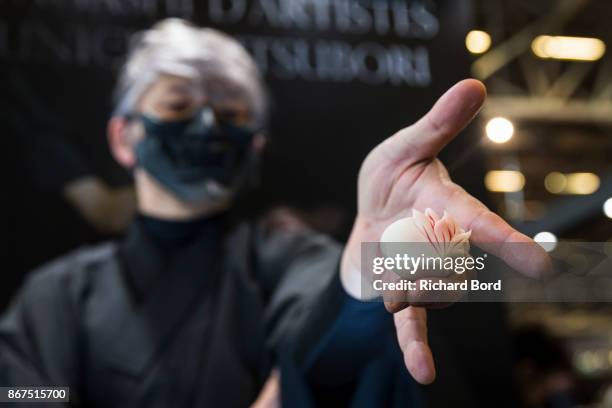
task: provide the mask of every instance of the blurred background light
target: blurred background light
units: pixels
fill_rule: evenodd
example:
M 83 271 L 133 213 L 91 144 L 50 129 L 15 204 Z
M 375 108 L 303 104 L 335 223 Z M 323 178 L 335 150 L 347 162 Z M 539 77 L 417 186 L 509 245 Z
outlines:
M 536 234 L 533 239 L 539 244 L 548 252 L 553 251 L 556 247 L 558 241 L 556 235 L 547 231 L 543 231 Z
M 490 119 L 486 126 L 486 133 L 488 138 L 495 143 L 504 143 L 508 141 L 512 138 L 514 131 L 514 127 L 511 121 L 505 118 L 501 117 L 497 117 Z
M 607 217 L 612 219 L 612 197 L 605 201 L 603 208 L 604 213 Z
M 522 190 L 525 184 L 525 177 L 520 171 L 510 170 L 493 170 L 486 173 L 485 178 L 485 185 L 488 190 L 494 192 L 517 192 Z
M 491 39 L 490 35 L 486 32 L 478 30 L 471 30 L 467 35 L 465 41 L 466 47 L 468 51 L 474 54 L 481 54 L 485 52 L 490 48 L 491 44 Z
M 606 275 L 612 259 L 612 55 L 608 48 L 612 42 L 612 1 L 580 1 L 478 0 L 477 14 L 471 26 L 488 32 L 495 40 L 484 53 L 474 55 L 464 51 L 471 59 L 471 73 L 487 85 L 488 97 L 482 112 L 481 137 L 484 171 L 511 170 L 520 171 L 526 180 L 522 190 L 513 193 L 497 172 L 487 179 L 488 204 L 526 235 L 534 238 L 542 248 L 550 253 L 556 267 L 573 280 L 592 273 Z M 575 366 L 568 371 L 580 384 L 573 390 L 583 390 L 583 384 L 595 384 L 584 395 L 586 400 L 572 403 L 583 406 L 612 406 L 612 302 L 558 303 L 544 301 L 540 304 L 509 303 L 508 308 L 517 331 L 535 324 L 548 331 L 551 337 L 546 349 L 557 341 L 570 355 L 553 357 L 560 361 L 570 357 Z M 598 280 L 596 287 L 578 284 L 568 286 L 552 284 L 546 294 L 578 296 L 588 299 L 596 293 L 611 295 L 612 289 Z M 498 117 L 508 118 L 516 129 L 511 137 L 501 137 L 495 126 L 486 130 L 489 120 Z M 545 394 L 522 381 L 524 395 Z M 532 357 L 542 351 L 533 344 Z M 470 160 L 463 160 L 467 168 L 471 167 Z M 534 331 L 531 338 L 536 338 L 542 334 Z
M 558 194 L 562 193 L 565 189 L 567 185 L 567 177 L 563 174 L 559 172 L 551 172 L 545 177 L 544 184 L 547 191 L 554 194 Z
M 566 175 L 567 179 L 567 185 L 564 191 L 565 193 L 570 194 L 584 195 L 591 194 L 598 190 L 600 183 L 600 179 L 596 174 L 587 172 L 581 172 L 579 173 L 571 173 Z
M 599 189 L 600 183 L 600 179 L 598 175 L 588 172 L 581 172 L 565 174 L 558 172 L 551 172 L 544 178 L 544 185 L 547 191 L 553 194 L 561 194 L 584 195 L 592 194 Z
M 599 59 L 604 55 L 606 47 L 604 42 L 597 38 L 580 37 L 552 36 L 541 35 L 535 38 L 531 45 L 532 50 L 535 55 L 541 58 L 548 59 L 547 58 L 568 60 L 591 61 L 595 61 Z

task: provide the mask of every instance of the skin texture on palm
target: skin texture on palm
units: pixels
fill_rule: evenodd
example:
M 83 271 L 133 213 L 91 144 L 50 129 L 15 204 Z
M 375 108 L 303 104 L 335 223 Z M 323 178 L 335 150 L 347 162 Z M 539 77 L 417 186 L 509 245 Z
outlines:
M 550 270 L 550 261 L 544 250 L 528 237 L 518 232 L 457 184 L 452 182 L 446 169 L 436 156 L 459 132 L 467 126 L 481 108 L 486 98 L 486 90 L 483 84 L 475 80 L 464 80 L 455 85 L 440 98 L 429 112 L 413 125 L 399 131 L 374 148 L 366 158 L 360 170 L 358 182 L 358 214 L 344 252 L 341 267 L 342 282 L 349 293 L 360 298 L 360 270 L 361 242 L 375 242 L 379 240 L 386 227 L 398 219 L 411 216 L 413 207 L 420 210 L 431 208 L 438 212 L 448 211 L 465 230 L 472 230 L 471 242 L 499 257 L 512 268 L 528 276 L 538 277 Z M 432 382 L 435 378 L 433 359 L 427 341 L 426 311 L 406 303 L 385 304 L 390 312 L 396 313 L 394 317 L 399 342 L 404 355 L 407 368 L 417 381 L 424 384 Z M 523 247 L 519 253 L 514 246 L 503 247 L 508 243 L 519 243 L 532 244 Z

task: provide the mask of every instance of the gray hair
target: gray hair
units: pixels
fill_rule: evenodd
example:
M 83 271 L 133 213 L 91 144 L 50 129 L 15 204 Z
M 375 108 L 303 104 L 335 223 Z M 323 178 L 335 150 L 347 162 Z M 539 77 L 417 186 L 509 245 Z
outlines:
M 201 80 L 206 86 L 206 91 L 211 94 L 211 98 L 233 96 L 244 100 L 247 104 L 256 126 L 263 126 L 267 118 L 267 101 L 265 87 L 259 71 L 253 59 L 238 41 L 219 31 L 209 28 L 200 28 L 184 20 L 176 18 L 169 18 L 156 23 L 151 29 L 136 33 L 131 40 L 127 59 L 121 71 L 115 94 L 116 101 L 115 116 L 121 116 L 133 113 L 135 106 L 145 90 L 157 79 L 158 75 L 164 73 Z

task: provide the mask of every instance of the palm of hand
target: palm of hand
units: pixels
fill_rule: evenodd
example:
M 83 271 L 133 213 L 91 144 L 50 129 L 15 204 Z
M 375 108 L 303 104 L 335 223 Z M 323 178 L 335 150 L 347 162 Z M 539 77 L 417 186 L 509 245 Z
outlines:
M 528 246 L 517 253 L 514 247 L 502 248 L 505 243 L 515 242 L 533 244 L 532 240 L 514 229 L 480 202 L 451 180 L 444 166 L 436 157 L 440 150 L 470 122 L 483 104 L 486 94 L 484 86 L 476 80 L 465 80 L 456 85 L 440 98 L 431 111 L 415 124 L 398 132 L 374 148 L 363 163 L 358 180 L 358 214 L 343 255 L 341 270 L 345 287 L 353 296 L 360 297 L 360 272 L 361 242 L 374 242 L 379 241 L 384 229 L 397 219 L 410 216 L 413 208 L 420 210 L 431 208 L 439 212 L 446 210 L 454 217 L 463 229 L 472 230 L 472 242 L 499 257 L 512 267 L 530 276 L 537 276 L 549 269 L 550 261 L 544 251 L 537 245 Z M 435 379 L 435 369 L 431 352 L 427 343 L 426 309 L 403 304 L 392 306 L 398 341 L 404 355 L 406 367 L 418 382 L 429 383 Z

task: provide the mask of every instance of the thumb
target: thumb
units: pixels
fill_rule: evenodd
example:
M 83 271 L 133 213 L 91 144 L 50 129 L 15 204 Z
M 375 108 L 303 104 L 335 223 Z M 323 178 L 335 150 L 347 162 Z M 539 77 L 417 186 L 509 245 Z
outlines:
M 481 108 L 486 98 L 486 88 L 481 82 L 473 79 L 466 79 L 456 84 L 440 97 L 429 112 L 414 124 L 397 132 L 383 143 L 387 156 L 395 160 L 404 160 L 408 157 L 412 162 L 435 157 L 444 146 L 448 143 L 464 128 L 468 125 Z

